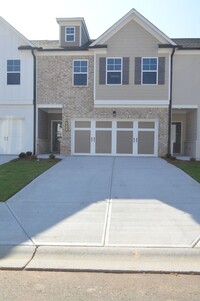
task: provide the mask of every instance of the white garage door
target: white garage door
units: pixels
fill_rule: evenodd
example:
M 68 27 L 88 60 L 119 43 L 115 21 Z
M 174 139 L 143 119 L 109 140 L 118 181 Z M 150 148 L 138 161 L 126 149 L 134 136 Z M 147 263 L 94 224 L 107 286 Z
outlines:
M 0 118 L 0 154 L 19 154 L 23 149 L 23 137 L 24 139 L 23 130 L 24 130 L 23 123 L 23 119 L 2 118 Z
M 72 122 L 72 154 L 101 155 L 112 155 L 157 156 L 158 143 L 157 142 L 158 130 L 157 121 L 153 120 L 108 120 L 76 120 Z

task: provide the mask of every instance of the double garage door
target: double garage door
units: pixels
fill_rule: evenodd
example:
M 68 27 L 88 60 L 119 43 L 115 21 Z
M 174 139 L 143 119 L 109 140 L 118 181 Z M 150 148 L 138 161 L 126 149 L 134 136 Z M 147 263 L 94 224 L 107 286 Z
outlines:
M 157 156 L 158 143 L 157 135 L 158 137 L 158 125 L 156 120 L 145 120 L 74 120 L 72 123 L 72 154 L 83 155 L 81 154 L 92 155 L 112 155 Z

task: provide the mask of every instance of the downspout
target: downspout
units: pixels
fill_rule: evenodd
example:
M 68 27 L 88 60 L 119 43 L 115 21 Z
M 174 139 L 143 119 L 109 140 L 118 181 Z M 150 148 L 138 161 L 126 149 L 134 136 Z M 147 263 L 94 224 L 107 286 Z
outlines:
M 34 62 L 33 71 L 33 153 L 35 156 L 36 152 L 36 57 L 34 51 L 34 49 L 31 49 L 31 50 L 33 57 L 33 64 Z
M 170 157 L 171 157 L 171 130 L 172 114 L 172 97 L 173 81 L 173 59 L 176 48 L 177 47 L 173 47 L 172 53 L 171 53 L 170 70 L 170 95 L 169 102 L 168 119 L 168 145 L 167 156 Z

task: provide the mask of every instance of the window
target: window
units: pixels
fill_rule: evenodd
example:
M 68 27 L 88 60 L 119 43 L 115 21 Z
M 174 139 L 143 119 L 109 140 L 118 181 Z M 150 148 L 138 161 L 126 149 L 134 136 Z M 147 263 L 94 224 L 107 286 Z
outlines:
M 107 58 L 107 84 L 121 84 L 122 82 L 122 59 L 120 58 Z
M 74 60 L 73 67 L 73 84 L 76 86 L 87 86 L 88 68 L 88 61 L 86 60 Z
M 66 27 L 65 30 L 65 41 L 68 42 L 75 42 L 75 27 Z
M 158 67 L 157 58 L 143 58 L 142 61 L 142 83 L 145 84 L 157 84 L 157 75 Z
M 20 60 L 7 60 L 7 84 L 10 85 L 19 85 L 20 83 Z

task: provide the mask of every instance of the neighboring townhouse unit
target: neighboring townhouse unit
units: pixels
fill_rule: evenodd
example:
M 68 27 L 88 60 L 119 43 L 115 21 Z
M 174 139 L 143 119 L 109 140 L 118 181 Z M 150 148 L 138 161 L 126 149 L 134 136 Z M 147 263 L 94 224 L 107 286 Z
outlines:
M 134 8 L 104 33 L 97 40 L 91 40 L 83 18 L 60 18 L 56 20 L 59 26 L 59 40 L 54 41 L 44 40 L 30 42 L 23 38 L 15 30 L 10 29 L 11 33 L 16 35 L 19 40 L 14 48 L 17 53 L 10 56 L 6 52 L 6 60 L 20 60 L 21 76 L 23 67 L 27 69 L 25 78 L 20 84 L 27 82 L 25 86 L 15 87 L 16 91 L 7 88 L 8 97 L 3 91 L 3 105 L 12 108 L 16 105 L 20 105 L 21 119 L 25 126 L 26 118 L 21 116 L 24 109 L 33 109 L 33 101 L 36 95 L 37 102 L 34 107 L 35 118 L 29 119 L 28 126 L 24 128 L 22 137 L 29 137 L 25 132 L 25 128 L 33 135 L 37 153 L 56 153 L 78 155 L 161 156 L 168 154 L 183 155 L 200 158 L 200 92 L 199 77 L 200 55 L 200 39 L 172 39 L 168 37 L 140 14 Z M 21 64 L 27 55 L 28 64 Z M 12 119 L 9 114 L 8 120 L 16 120 L 18 115 Z M 34 66 L 34 78 L 31 71 Z M 27 110 L 24 116 L 28 116 Z M 8 39 L 8 49 L 10 44 Z
M 33 55 L 31 54 L 31 50 L 27 51 L 19 50 L 20 45 L 25 45 L 31 48 L 34 45 L 18 32 L 9 24 L 4 19 L 0 17 L 0 47 L 1 51 L 0 62 L 0 135 L 0 154 L 18 154 L 23 151 L 33 151 L 34 142 L 33 137 Z

